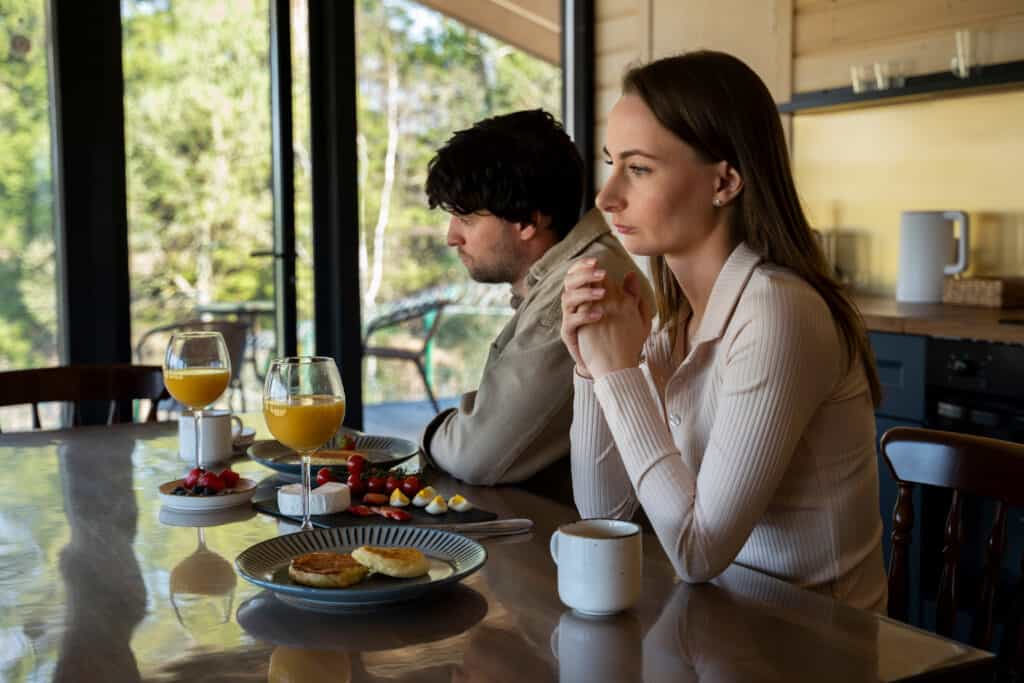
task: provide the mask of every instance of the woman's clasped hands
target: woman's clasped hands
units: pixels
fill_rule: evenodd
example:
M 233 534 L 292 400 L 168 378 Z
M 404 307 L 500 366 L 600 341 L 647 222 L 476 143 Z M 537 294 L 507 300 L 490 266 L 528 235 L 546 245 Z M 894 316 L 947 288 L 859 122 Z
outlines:
M 638 365 L 644 344 L 650 333 L 652 316 L 648 305 L 641 293 L 641 285 L 637 273 L 631 272 L 626 275 L 621 285 L 613 280 L 594 258 L 584 258 L 573 264 L 567 272 L 562 295 L 562 317 L 561 336 L 576 364 L 577 372 L 587 379 L 597 379 L 609 373 Z

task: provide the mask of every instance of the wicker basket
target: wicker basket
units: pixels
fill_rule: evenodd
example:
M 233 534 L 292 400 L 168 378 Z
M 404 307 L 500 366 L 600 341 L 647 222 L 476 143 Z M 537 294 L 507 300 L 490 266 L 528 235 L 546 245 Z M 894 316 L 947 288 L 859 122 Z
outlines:
M 943 303 L 994 308 L 1014 308 L 1024 306 L 1024 278 L 980 278 L 947 278 L 944 283 Z

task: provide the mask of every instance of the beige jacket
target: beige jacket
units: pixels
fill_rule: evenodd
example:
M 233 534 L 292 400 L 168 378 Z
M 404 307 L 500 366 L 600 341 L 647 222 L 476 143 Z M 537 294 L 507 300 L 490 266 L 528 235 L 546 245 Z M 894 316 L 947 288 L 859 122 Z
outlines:
M 524 481 L 569 454 L 569 430 L 572 419 L 573 362 L 560 338 L 561 298 L 564 278 L 571 263 L 582 257 L 597 257 L 610 276 L 620 282 L 627 272 L 639 269 L 609 229 L 600 212 L 594 209 L 585 214 L 568 235 L 546 252 L 530 269 L 526 281 L 527 293 L 521 302 L 512 301 L 516 313 L 492 344 L 477 390 L 462 395 L 459 407 L 440 413 L 424 430 L 423 450 L 435 465 L 467 483 L 489 485 Z
M 734 562 L 861 608 L 884 609 L 886 596 L 873 408 L 866 376 L 859 360 L 848 369 L 839 333 L 825 301 L 804 280 L 782 268 L 764 262 L 743 243 L 736 248 L 717 277 L 691 350 L 683 360 L 670 348 L 668 329 L 649 337 L 643 366 L 612 372 L 593 383 L 577 376 L 572 437 L 572 476 L 575 500 L 582 516 L 630 517 L 640 503 L 681 578 L 692 582 L 709 581 Z

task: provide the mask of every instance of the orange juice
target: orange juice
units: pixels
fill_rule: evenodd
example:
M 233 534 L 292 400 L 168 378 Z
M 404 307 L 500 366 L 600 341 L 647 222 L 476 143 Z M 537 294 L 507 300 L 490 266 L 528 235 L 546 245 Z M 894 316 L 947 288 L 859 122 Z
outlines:
M 200 409 L 212 403 L 223 394 L 229 383 L 229 370 L 222 368 L 190 368 L 178 370 L 164 370 L 164 379 L 167 390 L 179 402 L 193 409 Z
M 264 401 L 264 416 L 268 428 L 279 442 L 297 451 L 310 451 L 320 447 L 332 437 L 342 422 L 345 412 L 345 402 L 343 398 L 327 395 L 306 395 L 292 397 L 284 401 L 268 400 Z

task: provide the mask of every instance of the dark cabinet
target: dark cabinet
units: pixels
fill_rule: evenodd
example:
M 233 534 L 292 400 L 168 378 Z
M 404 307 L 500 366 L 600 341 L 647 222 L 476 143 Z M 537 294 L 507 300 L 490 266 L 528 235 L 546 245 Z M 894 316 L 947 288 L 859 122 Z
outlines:
M 883 393 L 882 401 L 876 410 L 876 438 L 880 440 L 882 435 L 890 428 L 898 426 L 923 427 L 926 416 L 926 402 L 925 398 L 927 337 L 879 333 L 871 333 L 869 337 L 874 351 Z M 921 553 L 922 489 L 917 487 L 914 493 L 914 508 L 918 513 L 914 520 L 913 539 L 909 554 L 910 591 L 908 596 L 909 616 L 912 623 L 920 623 Z M 899 490 L 878 448 L 878 459 L 880 510 L 883 526 L 882 546 L 886 564 L 890 555 L 893 514 Z

